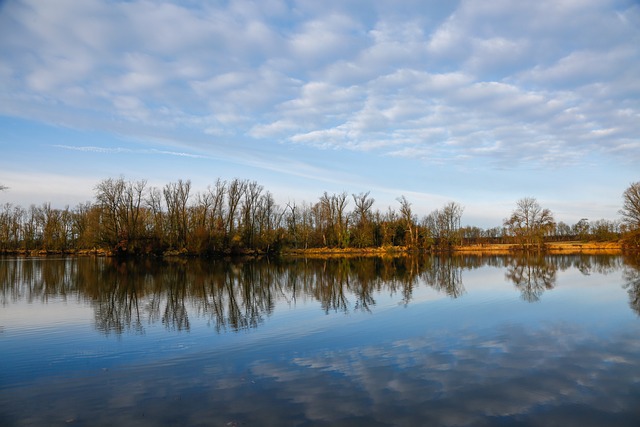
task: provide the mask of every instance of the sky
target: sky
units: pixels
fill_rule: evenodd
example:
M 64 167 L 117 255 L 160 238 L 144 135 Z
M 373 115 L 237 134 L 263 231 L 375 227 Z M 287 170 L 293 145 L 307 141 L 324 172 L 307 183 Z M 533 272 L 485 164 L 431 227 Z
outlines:
M 419 217 L 452 201 L 464 206 L 463 225 L 499 227 L 521 198 L 533 197 L 557 219 L 571 225 L 582 218 L 617 220 L 624 190 L 640 177 L 640 2 L 629 0 L 525 0 L 521 1 L 359 0 L 162 1 L 144 0 L 6 0 L 0 2 L 0 184 L 10 188 L 0 193 L 0 203 L 71 205 L 94 200 L 94 186 L 105 178 L 146 179 L 149 186 L 161 187 L 178 179 L 191 180 L 193 194 L 220 180 L 239 178 L 259 182 L 280 204 L 314 202 L 325 192 L 357 194 L 369 191 L 376 210 L 399 209 L 398 197 L 405 195 Z

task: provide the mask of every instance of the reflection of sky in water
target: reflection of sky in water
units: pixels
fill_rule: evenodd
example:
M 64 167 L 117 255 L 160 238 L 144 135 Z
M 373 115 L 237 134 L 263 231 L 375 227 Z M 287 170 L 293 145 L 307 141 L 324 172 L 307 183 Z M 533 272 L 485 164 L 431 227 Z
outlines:
M 491 425 L 521 422 L 527 425 L 635 425 L 640 416 L 640 320 L 629 307 L 629 296 L 622 287 L 620 273 L 583 275 L 573 269 L 558 272 L 554 289 L 546 290 L 536 303 L 525 302 L 514 285 L 505 280 L 504 269 L 487 267 L 463 271 L 464 293 L 455 300 L 423 284 L 414 288 L 411 301 L 405 306 L 399 293 L 378 292 L 370 312 L 353 310 L 354 296 L 348 295 L 351 311 L 325 313 L 311 297 L 292 305 L 282 298 L 271 315 L 256 329 L 218 334 L 205 320 L 190 313 L 191 332 L 168 331 L 160 324 L 145 324 L 144 334 L 102 335 L 93 330 L 91 317 L 44 328 L 8 320 L 7 313 L 15 313 L 15 306 L 2 312 L 0 412 L 0 424 L 10 424 L 15 416 L 35 425 L 45 421 L 91 425 L 155 425 L 159 424 L 250 425 L 298 425 L 302 424 L 353 425 Z M 38 306 L 45 311 L 56 304 Z

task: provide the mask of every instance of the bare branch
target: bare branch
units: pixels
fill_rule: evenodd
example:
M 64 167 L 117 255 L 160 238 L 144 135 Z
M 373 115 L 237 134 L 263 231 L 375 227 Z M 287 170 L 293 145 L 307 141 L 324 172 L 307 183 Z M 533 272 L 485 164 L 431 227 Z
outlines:
M 623 217 L 623 222 L 633 229 L 640 228 L 640 182 L 635 182 L 628 187 L 623 194 L 623 207 L 620 211 L 620 213 Z

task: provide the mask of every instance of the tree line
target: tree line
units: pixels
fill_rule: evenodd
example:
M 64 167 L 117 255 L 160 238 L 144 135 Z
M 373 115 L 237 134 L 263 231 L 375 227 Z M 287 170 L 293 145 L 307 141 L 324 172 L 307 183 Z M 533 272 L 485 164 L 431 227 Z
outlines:
M 60 252 L 84 250 L 107 250 L 119 254 L 156 254 L 177 253 L 207 255 L 246 253 L 278 253 L 284 249 L 404 247 L 411 250 L 446 251 L 465 244 L 515 243 L 524 248 L 542 249 L 548 241 L 576 240 L 623 241 L 628 249 L 640 248 L 640 182 L 632 184 L 624 192 L 620 220 L 581 220 L 571 225 L 555 221 L 553 213 L 540 205 L 535 198 L 526 197 L 517 201 L 515 208 L 500 226 L 487 229 L 460 225 L 464 207 L 456 202 L 450 202 L 420 218 L 414 211 L 410 202 L 405 196 L 399 196 L 397 208 L 389 207 L 385 212 L 374 208 L 375 199 L 367 192 L 350 195 L 346 192 L 330 194 L 325 191 L 316 202 L 277 204 L 272 194 L 256 182 L 237 178 L 229 181 L 218 179 L 203 191 L 194 192 L 189 180 L 179 180 L 160 187 L 149 186 L 146 180 L 133 181 L 121 177 L 104 179 L 95 186 L 95 201 L 80 204 L 73 208 L 56 209 L 47 203 L 26 208 L 8 203 L 0 207 L 0 252 L 38 251 Z

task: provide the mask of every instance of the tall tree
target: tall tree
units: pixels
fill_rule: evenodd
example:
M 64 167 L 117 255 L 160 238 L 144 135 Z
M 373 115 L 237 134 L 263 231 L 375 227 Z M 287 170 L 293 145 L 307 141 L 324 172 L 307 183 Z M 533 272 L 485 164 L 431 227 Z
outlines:
M 103 227 L 100 239 L 108 245 L 114 247 L 120 242 L 123 237 L 123 228 L 121 212 L 123 200 L 123 195 L 125 184 L 123 177 L 116 179 L 109 178 L 103 180 L 96 185 L 95 189 L 97 202 L 101 209 Z
M 145 201 L 145 203 L 148 214 L 147 226 L 149 237 L 155 250 L 161 250 L 167 242 L 165 240 L 166 218 L 163 209 L 163 194 L 162 190 L 156 187 L 149 187 Z
M 623 206 L 619 213 L 622 215 L 624 224 L 628 226 L 630 230 L 640 229 L 640 181 L 631 184 L 625 191 L 623 194 Z
M 124 217 L 124 222 L 126 229 L 128 239 L 133 245 L 137 245 L 138 241 L 144 235 L 142 216 L 143 211 L 142 206 L 144 191 L 147 183 L 146 179 L 134 182 L 130 182 L 125 186 L 123 194 L 123 202 L 124 204 L 122 214 Z
M 636 250 L 640 250 L 640 181 L 631 184 L 625 191 L 623 194 L 623 206 L 619 213 L 622 215 L 622 221 L 625 227 L 626 231 L 623 237 L 623 242 L 626 247 Z
M 77 205 L 71 213 L 71 239 L 75 248 L 90 248 L 99 242 L 99 207 L 93 206 L 88 202 Z
M 163 191 L 166 207 L 167 205 L 168 230 L 169 238 L 168 240 L 169 246 L 178 249 L 186 248 L 188 229 L 188 218 L 187 205 L 190 193 L 191 185 L 191 180 L 183 181 L 181 179 L 176 182 L 165 185 Z
M 306 202 L 304 202 L 299 206 L 294 203 L 288 203 L 286 208 L 290 211 L 285 220 L 287 227 L 288 238 L 295 248 L 303 247 L 303 248 L 307 249 L 310 243 L 310 240 L 314 230 L 315 207 Z
M 590 230 L 590 226 L 589 222 L 587 218 L 583 218 L 573 225 L 572 231 L 575 237 L 580 240 L 586 240 L 589 238 Z
M 332 198 L 331 198 L 326 191 L 320 198 L 319 202 L 314 207 L 314 212 L 316 229 L 322 236 L 322 246 L 333 246 L 335 241 L 334 237 L 335 221 L 335 216 L 333 210 Z
M 523 247 L 535 247 L 540 248 L 543 244 L 544 237 L 546 233 L 552 230 L 555 226 L 553 215 L 549 209 L 543 209 L 539 204 L 535 198 L 529 197 L 518 200 L 515 209 L 509 218 L 504 220 L 504 224 L 519 244 Z
M 115 180 L 111 178 L 101 181 L 95 188 L 97 201 L 102 210 L 102 219 L 105 226 L 103 231 L 102 240 L 109 245 L 120 250 L 126 250 L 137 249 L 138 241 L 143 232 L 143 225 L 141 221 L 141 208 L 146 180 L 136 182 L 126 181 L 121 177 Z
M 255 248 L 256 231 L 256 227 L 259 214 L 258 209 L 258 203 L 263 189 L 264 188 L 255 181 L 246 183 L 243 200 L 240 208 L 243 228 L 242 233 L 245 246 L 251 248 Z
M 240 225 L 241 221 L 237 214 L 241 201 L 247 187 L 247 181 L 234 178 L 227 186 L 226 192 L 227 196 L 227 216 L 226 221 L 227 239 L 233 240 L 235 233 L 236 225 Z
M 259 248 L 270 252 L 274 250 L 278 250 L 284 237 L 284 215 L 287 212 L 276 204 L 272 194 L 268 191 L 260 197 L 256 211 L 257 225 L 257 236 L 259 239 Z
M 407 246 L 414 247 L 417 241 L 417 230 L 415 230 L 415 223 L 414 218 L 411 207 L 411 204 L 403 194 L 401 197 L 397 198 L 397 200 L 401 205 L 400 210 L 400 214 L 403 225 L 407 232 L 409 238 L 405 237 L 405 243 Z
M 450 202 L 441 209 L 433 211 L 427 218 L 425 222 L 430 230 L 432 238 L 435 240 L 436 245 L 442 249 L 448 249 L 461 243 L 460 222 L 464 208 L 456 202 Z
M 348 230 L 349 216 L 346 211 L 348 203 L 348 196 L 346 192 L 330 195 L 326 191 L 320 198 L 319 202 L 314 207 L 314 213 L 317 232 L 321 234 L 324 246 L 333 247 L 347 247 L 349 239 Z
M 348 196 L 346 192 L 343 192 L 332 197 L 333 211 L 334 209 L 337 228 L 337 233 L 338 246 L 343 248 L 348 246 L 348 236 L 347 232 L 349 219 L 349 215 L 346 212 L 346 208 L 348 204 Z
M 371 224 L 371 208 L 375 200 L 369 196 L 370 192 L 357 194 L 352 194 L 355 204 L 355 208 L 353 213 L 355 225 L 353 240 L 354 244 L 359 247 L 365 247 L 373 245 L 373 234 Z
M 209 186 L 207 190 L 210 196 L 212 203 L 209 213 L 208 228 L 210 230 L 211 236 L 209 246 L 209 250 L 218 251 L 224 243 L 225 229 L 225 197 L 227 190 L 227 182 L 218 178 L 213 187 Z
M 23 208 L 19 206 L 14 206 L 7 202 L 4 206 L 0 207 L 0 249 L 9 250 L 17 250 L 23 237 L 24 228 L 22 219 L 24 218 L 25 212 Z

